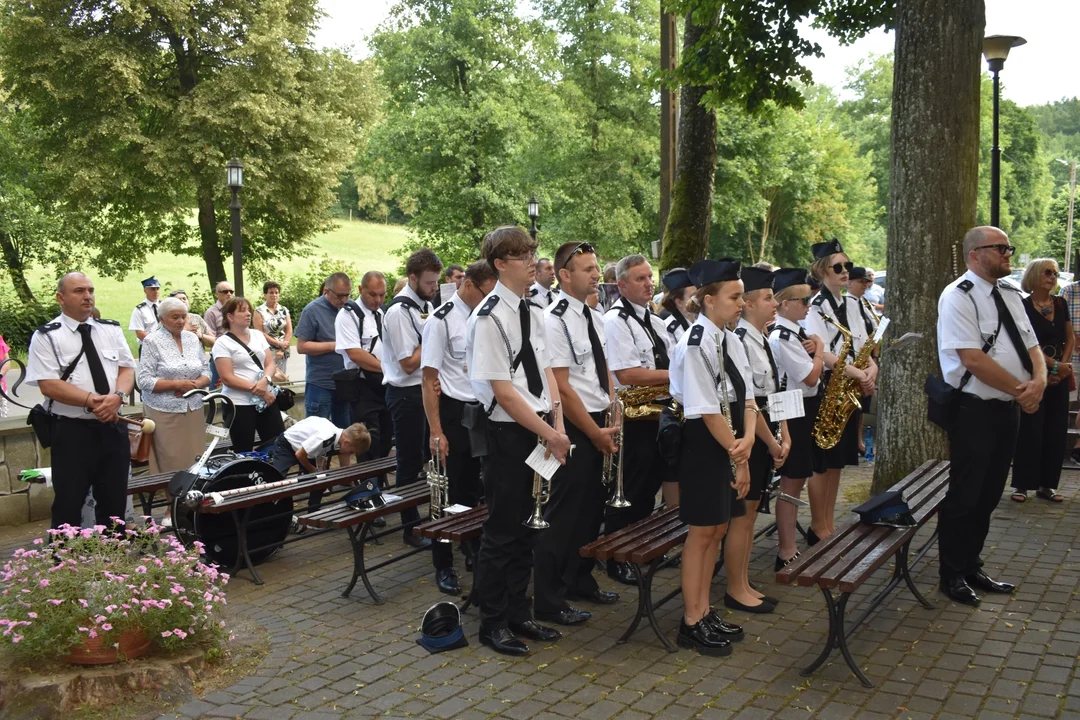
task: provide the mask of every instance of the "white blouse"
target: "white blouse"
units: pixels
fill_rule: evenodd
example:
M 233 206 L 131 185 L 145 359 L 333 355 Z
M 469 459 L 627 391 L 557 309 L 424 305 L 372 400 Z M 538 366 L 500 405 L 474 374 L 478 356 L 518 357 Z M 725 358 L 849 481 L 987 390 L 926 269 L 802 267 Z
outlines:
M 200 409 L 203 403 L 201 398 L 197 396 L 187 399 L 176 397 L 172 391 L 158 392 L 152 391 L 158 380 L 195 380 L 202 376 L 209 376 L 209 367 L 198 336 L 186 330 L 180 333 L 182 349 L 178 347 L 173 335 L 166 328 L 159 326 L 144 338 L 138 369 L 137 378 L 144 406 L 159 412 L 183 413 Z
M 214 344 L 211 356 L 215 361 L 219 358 L 227 358 L 232 361 L 233 373 L 241 379 L 254 383 L 264 376 L 264 370 L 252 360 L 250 355 L 242 346 L 227 335 L 221 335 Z M 264 363 L 269 344 L 261 332 L 250 330 L 247 345 L 258 359 L 260 364 Z M 231 388 L 223 384 L 223 394 L 231 398 L 235 405 L 255 405 L 255 397 L 252 393 Z

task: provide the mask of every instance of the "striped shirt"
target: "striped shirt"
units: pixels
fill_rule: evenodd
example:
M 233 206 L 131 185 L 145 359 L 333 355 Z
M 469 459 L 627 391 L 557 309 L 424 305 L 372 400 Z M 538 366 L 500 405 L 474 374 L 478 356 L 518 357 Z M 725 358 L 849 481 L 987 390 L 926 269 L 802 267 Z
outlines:
M 1073 282 L 1062 289 L 1061 296 L 1065 301 L 1068 308 L 1073 330 L 1075 335 L 1080 335 L 1080 282 Z M 1070 362 L 1075 366 L 1080 360 L 1080 347 L 1074 346 L 1074 351 Z

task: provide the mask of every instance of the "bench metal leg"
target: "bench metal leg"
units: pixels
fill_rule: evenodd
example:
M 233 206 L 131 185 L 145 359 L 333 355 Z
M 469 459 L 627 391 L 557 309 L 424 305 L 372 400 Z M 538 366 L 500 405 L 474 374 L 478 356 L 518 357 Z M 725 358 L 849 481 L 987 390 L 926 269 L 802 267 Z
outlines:
M 642 618 L 646 617 L 655 633 L 670 653 L 677 652 L 677 648 L 668 638 L 660 627 L 654 610 L 681 592 L 681 588 L 671 592 L 658 602 L 654 603 L 652 597 L 652 585 L 655 574 L 665 563 L 662 556 L 651 561 L 647 567 L 636 563 L 639 591 L 638 606 L 636 614 L 630 626 L 619 639 L 618 643 L 625 643 L 637 629 Z
M 341 597 L 349 597 L 356 584 L 358 578 L 362 580 L 364 585 L 375 604 L 383 604 L 383 600 L 375 590 L 371 584 L 367 574 L 364 552 L 365 546 L 365 538 L 371 528 L 370 523 L 363 523 L 357 528 L 353 526 L 347 528 L 353 551 L 354 567 L 351 579 Z
M 156 491 L 152 491 L 148 493 L 137 493 L 141 507 L 145 516 L 151 516 L 152 512 L 153 502 L 156 495 Z
M 854 661 L 847 645 L 846 635 L 844 625 L 844 613 L 850 593 L 841 593 L 839 601 L 834 598 L 830 590 L 824 588 L 820 588 L 825 600 L 829 617 L 829 631 L 825 646 L 817 658 L 808 666 L 799 672 L 801 676 L 808 677 L 824 664 L 834 648 L 839 647 L 847 665 L 865 687 L 870 688 L 874 686 Z
M 927 609 L 933 609 L 935 606 L 922 595 L 915 584 L 910 574 L 909 559 L 909 548 L 910 542 L 903 544 L 897 558 L 897 570 L 901 575 L 905 583 L 910 591 L 923 607 Z
M 234 510 L 230 512 L 237 532 L 238 546 L 237 558 L 233 573 L 234 577 L 241 568 L 241 564 L 251 573 L 252 581 L 259 586 L 264 584 L 251 559 L 249 553 L 247 531 L 250 511 L 250 507 L 238 512 Z

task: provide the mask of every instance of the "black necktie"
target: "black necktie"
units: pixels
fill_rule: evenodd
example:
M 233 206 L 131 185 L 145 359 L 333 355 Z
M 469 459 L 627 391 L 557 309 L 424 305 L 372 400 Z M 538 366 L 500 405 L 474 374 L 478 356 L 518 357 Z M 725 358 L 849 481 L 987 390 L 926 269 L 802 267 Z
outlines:
M 549 290 L 547 291 L 546 292 L 547 304 L 550 305 L 552 301 L 552 295 L 550 290 Z
M 151 307 L 155 318 L 155 322 L 159 321 L 158 310 L 156 304 L 151 303 Z
M 1027 352 L 1017 325 L 996 285 L 991 293 L 998 311 L 1001 322 L 1014 346 L 1024 368 L 1029 374 L 1033 375 L 1033 366 L 1030 356 Z
M 659 337 L 652 325 L 651 320 L 651 311 L 646 307 L 645 314 L 645 319 L 642 324 L 653 346 L 655 359 L 656 369 L 665 370 L 669 369 L 669 358 L 664 344 Z M 634 317 L 637 317 L 635 312 Z
M 735 436 L 742 434 L 744 422 L 743 411 L 746 395 L 746 388 L 742 376 L 731 355 L 727 352 L 726 343 L 727 337 L 721 329 L 723 354 L 724 358 L 724 372 L 731 387 L 735 391 L 736 401 L 728 405 L 731 412 L 731 419 Z M 726 396 L 721 402 L 727 402 Z
M 82 337 L 84 354 L 86 358 L 96 393 L 100 395 L 109 394 L 109 385 L 103 365 L 92 338 L 90 325 L 82 322 L 77 328 Z
M 543 393 L 543 383 L 537 361 L 531 343 L 531 320 L 528 300 L 522 299 L 519 304 L 520 325 L 522 338 L 518 359 L 525 370 L 529 392 L 539 399 Z
M 378 336 L 381 340 L 382 334 L 382 316 L 380 310 L 376 310 L 373 314 L 376 322 Z
M 776 387 L 779 388 L 779 378 L 778 369 L 774 359 L 774 357 L 767 339 L 763 337 L 763 346 L 768 359 Z
M 605 393 L 609 393 L 608 368 L 603 349 L 593 323 L 592 312 L 588 307 L 583 307 L 585 318 L 587 323 L 588 335 L 593 354 L 599 381 L 601 387 Z

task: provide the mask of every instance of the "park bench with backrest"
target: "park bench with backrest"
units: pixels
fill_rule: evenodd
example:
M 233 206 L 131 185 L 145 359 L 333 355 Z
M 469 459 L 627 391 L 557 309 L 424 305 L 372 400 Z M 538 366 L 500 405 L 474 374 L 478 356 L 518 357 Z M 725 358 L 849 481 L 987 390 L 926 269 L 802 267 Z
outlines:
M 910 574 L 912 566 L 918 562 L 936 539 L 937 532 L 913 555 L 909 547 L 918 530 L 937 513 L 948 489 L 949 461 L 928 461 L 891 488 L 903 492 L 917 525 L 903 528 L 870 525 L 855 521 L 841 528 L 776 573 L 776 582 L 806 587 L 817 586 L 821 590 L 828 611 L 829 629 L 825 645 L 818 657 L 800 673 L 805 677 L 812 674 L 827 660 L 834 648 L 839 648 L 848 666 L 865 687 L 874 687 L 852 657 L 846 641 L 850 636 L 902 581 L 925 608 L 934 607 L 918 590 Z M 845 615 L 850 597 L 883 565 L 890 560 L 895 560 L 893 575 L 883 589 L 871 599 L 867 607 L 853 623 L 845 624 Z

